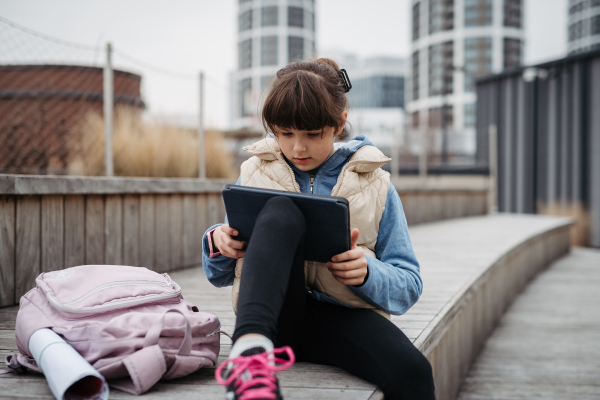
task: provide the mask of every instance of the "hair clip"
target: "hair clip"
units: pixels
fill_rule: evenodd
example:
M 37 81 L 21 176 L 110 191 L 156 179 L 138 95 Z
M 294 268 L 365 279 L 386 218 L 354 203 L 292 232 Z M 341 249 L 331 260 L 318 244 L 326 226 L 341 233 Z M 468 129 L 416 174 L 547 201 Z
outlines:
M 352 87 L 352 85 L 350 81 L 347 73 L 345 69 L 339 69 L 341 70 L 337 71 L 343 84 L 344 84 L 346 94 L 348 92 L 349 92 Z

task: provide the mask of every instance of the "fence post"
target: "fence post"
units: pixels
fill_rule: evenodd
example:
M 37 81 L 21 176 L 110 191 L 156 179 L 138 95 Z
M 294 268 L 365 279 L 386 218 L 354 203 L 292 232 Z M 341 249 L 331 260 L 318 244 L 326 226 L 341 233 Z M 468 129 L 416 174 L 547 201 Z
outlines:
M 198 124 L 199 122 L 198 131 L 198 149 L 199 171 L 199 178 L 206 178 L 205 148 L 205 135 L 203 119 L 204 103 L 203 89 L 204 83 L 204 75 L 202 70 L 199 75 L 199 117 Z
M 103 73 L 103 93 L 105 142 L 105 176 L 114 176 L 113 157 L 113 121 L 114 99 L 113 90 L 114 92 L 114 86 L 112 64 L 112 52 L 111 43 L 106 43 L 106 62 Z
M 488 209 L 489 214 L 498 213 L 498 208 L 497 202 L 498 194 L 498 183 L 497 179 L 498 169 L 498 163 L 497 130 L 497 126 L 494 124 L 490 124 L 488 129 L 489 141 L 489 167 L 490 171 L 489 180 Z

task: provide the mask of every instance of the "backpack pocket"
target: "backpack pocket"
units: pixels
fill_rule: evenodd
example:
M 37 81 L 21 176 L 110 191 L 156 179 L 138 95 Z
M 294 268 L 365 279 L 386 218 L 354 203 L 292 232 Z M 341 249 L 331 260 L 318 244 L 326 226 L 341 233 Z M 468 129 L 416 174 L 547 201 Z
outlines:
M 84 265 L 71 268 L 41 274 L 36 280 L 37 287 L 41 289 L 49 303 L 54 309 L 65 316 L 73 318 L 82 318 L 88 316 L 141 305 L 161 303 L 178 303 L 181 299 L 181 288 L 166 274 L 159 274 L 142 267 L 121 266 L 113 265 Z

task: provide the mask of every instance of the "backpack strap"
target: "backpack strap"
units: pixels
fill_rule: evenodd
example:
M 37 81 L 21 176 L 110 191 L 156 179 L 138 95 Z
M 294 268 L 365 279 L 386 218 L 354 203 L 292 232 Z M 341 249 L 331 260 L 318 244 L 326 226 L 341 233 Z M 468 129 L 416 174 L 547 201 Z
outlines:
M 170 309 L 164 313 L 153 322 L 144 339 L 144 347 L 124 359 L 123 362 L 132 380 L 127 379 L 111 381 L 110 385 L 118 389 L 128 393 L 138 395 L 145 392 L 160 380 L 166 374 L 181 376 L 181 375 L 174 373 L 178 370 L 189 370 L 195 366 L 189 365 L 193 357 L 185 357 L 190 355 L 192 344 L 191 326 L 188 319 L 181 311 L 174 309 Z M 162 329 L 163 329 L 165 316 L 170 312 L 175 312 L 182 315 L 186 324 L 186 329 L 184 338 L 177 354 L 186 360 L 176 361 L 172 367 L 167 371 L 167 367 L 163 352 L 158 343 Z M 198 365 L 191 373 L 203 365 Z

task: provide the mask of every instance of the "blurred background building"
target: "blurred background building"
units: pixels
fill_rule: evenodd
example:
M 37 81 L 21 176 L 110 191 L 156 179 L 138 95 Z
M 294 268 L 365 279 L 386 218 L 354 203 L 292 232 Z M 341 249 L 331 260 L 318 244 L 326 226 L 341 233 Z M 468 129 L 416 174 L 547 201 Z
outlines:
M 592 50 L 600 48 L 600 0 L 569 0 L 568 15 L 568 50 L 569 54 Z
M 277 70 L 292 60 L 307 58 L 316 52 L 315 19 L 315 0 L 238 0 L 238 26 L 237 43 L 238 65 L 231 78 L 232 90 L 231 122 L 233 129 L 247 128 L 263 130 L 258 113 L 260 96 L 263 90 Z
M 362 59 L 354 55 L 346 55 L 334 56 L 336 60 L 340 60 L 341 67 L 347 69 L 353 87 L 347 95 L 350 105 L 348 122 L 350 121 L 352 136 L 365 135 L 386 154 L 391 155 L 394 138 L 400 138 L 401 129 L 404 121 L 405 91 L 405 84 L 407 72 L 405 59 L 397 57 L 381 56 Z
M 428 138 L 429 153 L 433 155 L 432 163 L 471 162 L 475 151 L 475 102 L 474 79 L 478 76 L 486 75 L 519 66 L 522 62 L 524 41 L 523 18 L 523 0 L 412 0 L 412 44 L 411 67 L 412 75 L 408 92 L 407 112 L 410 116 L 411 128 L 421 134 L 426 131 Z

